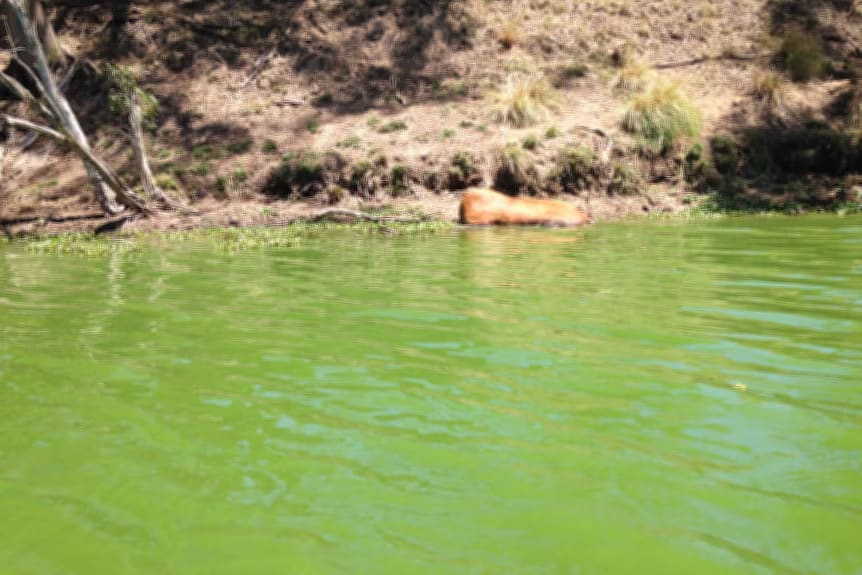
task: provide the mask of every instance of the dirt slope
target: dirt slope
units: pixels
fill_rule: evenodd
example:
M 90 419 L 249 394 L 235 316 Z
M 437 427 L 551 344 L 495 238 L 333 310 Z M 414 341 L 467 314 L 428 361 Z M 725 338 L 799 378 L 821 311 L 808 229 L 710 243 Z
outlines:
M 120 23 L 96 3 L 84 2 L 53 14 L 59 37 L 72 53 L 101 67 L 108 61 L 129 67 L 160 103 L 150 146 L 154 167 L 171 193 L 195 203 L 219 222 L 256 223 L 300 209 L 291 202 L 301 196 L 306 203 L 381 204 L 400 195 L 399 205 L 425 204 L 429 210 L 449 218 L 457 201 L 457 188 L 476 182 L 492 183 L 499 167 L 499 150 L 512 142 L 523 148 L 518 160 L 528 163 L 537 182 L 555 173 L 561 148 L 583 145 L 599 156 L 613 137 L 613 162 L 632 167 L 637 188 L 609 194 L 610 172 L 568 195 L 602 218 L 659 210 L 676 211 L 699 197 L 696 183 L 685 179 L 683 156 L 692 145 L 723 133 L 740 141 L 753 128 L 787 129 L 819 120 L 825 128 L 850 134 L 858 127 L 855 71 L 862 53 L 862 16 L 852 4 L 826 0 L 721 0 L 716 2 L 604 0 L 578 2 L 561 0 L 368 0 L 223 1 L 131 2 Z M 98 211 L 82 169 L 71 156 L 47 141 L 18 152 L 21 134 L 13 134 L 1 167 L 0 220 L 8 221 L 91 213 Z M 638 153 L 635 138 L 620 126 L 630 100 L 655 83 L 675 82 L 703 117 L 703 130 L 658 159 Z M 98 150 L 133 183 L 122 118 L 108 111 L 109 87 L 98 73 L 86 68 L 74 78 L 69 92 Z M 807 82 L 791 82 L 789 72 L 779 71 L 778 103 L 766 115 L 757 86 L 765 71 L 781 63 L 782 37 L 797 28 L 815 39 L 828 67 Z M 544 78 L 551 87 L 546 113 L 525 128 L 502 124 L 494 118 L 500 91 L 517 78 Z M 273 185 L 273 173 L 288 153 L 321 164 L 301 189 Z M 454 156 L 469 155 L 476 173 L 450 178 Z M 354 167 L 365 162 L 376 166 L 362 185 Z M 553 193 L 539 184 L 532 193 Z M 39 223 L 17 222 L 18 229 Z M 770 197 L 785 197 L 771 188 Z M 17 109 L 7 100 L 0 107 Z

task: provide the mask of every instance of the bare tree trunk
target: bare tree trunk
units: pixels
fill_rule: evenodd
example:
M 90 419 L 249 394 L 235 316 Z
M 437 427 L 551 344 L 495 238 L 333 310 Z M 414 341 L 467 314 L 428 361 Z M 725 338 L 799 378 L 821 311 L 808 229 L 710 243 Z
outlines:
M 181 210 L 190 210 L 186 206 L 170 198 L 156 183 L 151 170 L 146 152 L 144 134 L 142 126 L 142 120 L 143 116 L 136 91 L 133 87 L 129 96 L 129 116 L 131 128 L 131 141 L 134 154 L 139 169 L 142 186 L 146 194 L 165 208 Z
M 7 134 L 7 130 L 5 126 L 0 126 L 0 192 L 4 191 L 3 183 L 5 180 L 3 176 L 5 164 L 6 148 L 6 142 L 8 138 Z
M 64 91 L 77 71 L 80 67 L 81 63 L 81 59 L 75 59 L 66 72 L 59 85 L 59 91 Z M 40 135 L 38 132 L 32 132 L 26 136 L 22 142 L 20 147 L 19 152 L 24 152 L 36 142 Z
M 28 9 L 32 19 L 36 27 L 38 36 L 42 44 L 47 59 L 49 63 L 61 62 L 64 59 L 66 52 L 57 38 L 55 31 L 41 0 L 28 0 Z
M 37 30 L 38 36 L 44 49 L 47 60 L 52 64 L 62 61 L 67 54 L 58 39 L 42 0 L 26 0 L 26 10 Z M 5 16 L 13 44 L 12 48 L 24 45 L 25 30 L 15 15 L 11 0 L 0 0 L 0 16 Z M 25 53 L 22 58 L 26 64 L 33 66 L 35 62 L 30 55 Z M 5 36 L 7 32 L 4 26 L 0 31 Z
M 93 157 L 86 136 L 68 102 L 57 86 L 35 28 L 24 5 L 24 0 L 5 0 L 5 10 L 13 15 L 15 22 L 22 34 L 21 40 L 25 53 L 32 62 L 32 68 L 36 75 L 45 99 L 48 103 L 62 132 L 75 142 L 75 147 L 82 151 L 84 157 Z M 134 209 L 140 209 L 142 203 L 133 197 L 123 186 L 109 186 L 97 166 L 90 161 L 86 161 L 86 169 L 104 211 L 109 214 L 116 214 L 124 209 L 118 202 L 118 195 L 123 204 Z
M 130 190 L 126 190 L 119 178 L 108 165 L 94 155 L 89 148 L 84 148 L 68 134 L 30 121 L 0 113 L 0 120 L 12 127 L 34 131 L 50 137 L 61 143 L 68 144 L 80 156 L 87 166 L 88 170 L 95 174 L 112 189 L 121 190 L 125 205 L 141 213 L 146 213 L 150 211 L 142 199 Z

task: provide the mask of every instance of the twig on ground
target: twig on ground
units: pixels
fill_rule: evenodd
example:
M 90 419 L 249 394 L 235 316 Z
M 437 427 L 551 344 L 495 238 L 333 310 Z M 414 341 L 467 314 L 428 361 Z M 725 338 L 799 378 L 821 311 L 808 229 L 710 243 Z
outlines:
M 600 160 L 602 164 L 606 165 L 610 163 L 611 155 L 615 144 L 613 135 L 599 128 L 581 125 L 576 125 L 575 129 L 586 131 L 594 134 L 606 140 L 606 143 L 600 156 Z
M 652 68 L 659 69 L 666 69 L 683 67 L 705 63 L 711 61 L 725 60 L 746 61 L 752 61 L 771 56 L 771 53 L 765 53 L 743 55 L 737 54 L 724 54 L 716 56 L 705 56 L 682 61 L 655 64 Z
M 249 75 L 239 86 L 236 91 L 238 92 L 242 90 L 257 77 L 272 60 L 275 56 L 277 52 L 276 48 L 272 48 L 268 53 L 258 57 Z
M 137 214 L 126 213 L 105 222 L 97 226 L 93 230 L 93 234 L 98 235 L 119 230 L 124 224 L 137 218 Z

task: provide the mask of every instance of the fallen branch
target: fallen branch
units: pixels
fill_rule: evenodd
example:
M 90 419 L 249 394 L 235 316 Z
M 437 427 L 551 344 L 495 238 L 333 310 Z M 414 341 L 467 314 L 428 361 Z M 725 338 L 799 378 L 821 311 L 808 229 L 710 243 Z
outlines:
M 604 138 L 608 138 L 608 134 L 603 130 L 599 128 L 592 127 L 583 125 L 575 125 L 574 129 L 585 131 L 592 133 Z
M 614 140 L 613 135 L 599 128 L 581 125 L 576 125 L 575 129 L 583 130 L 596 135 L 606 140 L 606 144 L 600 156 L 600 162 L 605 165 L 609 165 L 614 146 Z
M 301 99 L 288 96 L 283 96 L 280 102 L 283 105 L 288 105 L 297 107 L 302 106 L 307 102 Z
M 184 17 L 175 17 L 175 22 L 185 26 L 195 32 L 200 34 L 205 35 L 227 42 L 234 42 L 235 38 L 230 35 L 223 32 L 225 30 L 234 32 L 244 26 L 250 26 L 253 24 L 242 22 L 238 22 L 233 25 L 223 25 L 206 22 L 200 22 Z
M 84 214 L 76 214 L 65 216 L 52 215 L 44 216 L 28 216 L 6 219 L 0 219 L 0 226 L 8 226 L 26 223 L 37 222 L 41 220 L 52 223 L 62 223 L 74 221 L 92 220 L 103 219 L 104 213 L 86 213 Z
M 88 168 L 96 172 L 102 180 L 113 189 L 120 189 L 125 192 L 119 197 L 123 204 L 142 213 L 151 213 L 142 198 L 130 190 L 125 189 L 125 187 L 111 168 L 95 157 L 89 149 L 84 147 L 68 134 L 34 122 L 5 114 L 0 114 L 0 119 L 9 126 L 37 132 L 69 146 L 83 159 Z
M 99 235 L 110 232 L 116 231 L 122 227 L 126 223 L 135 219 L 135 215 L 131 214 L 123 214 L 119 216 L 109 220 L 95 227 L 93 230 L 93 235 Z
M 751 61 L 769 57 L 771 53 L 761 53 L 759 54 L 744 55 L 732 54 L 725 54 L 717 56 L 705 56 L 683 61 L 656 64 L 652 68 L 659 69 L 666 69 L 683 67 L 705 63 L 711 61 L 729 60 L 742 61 Z
M 242 90 L 252 81 L 258 76 L 265 66 L 267 66 L 275 56 L 277 52 L 276 48 L 272 48 L 267 54 L 258 57 L 249 75 L 240 85 L 236 90 L 238 92 Z

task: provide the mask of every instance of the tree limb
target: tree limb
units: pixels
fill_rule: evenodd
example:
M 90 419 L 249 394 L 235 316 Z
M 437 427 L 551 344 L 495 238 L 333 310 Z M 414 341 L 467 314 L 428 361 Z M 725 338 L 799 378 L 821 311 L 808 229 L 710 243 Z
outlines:
M 258 57 L 249 75 L 240 85 L 236 90 L 238 92 L 242 90 L 259 75 L 262 70 L 269 64 L 276 54 L 277 52 L 276 48 L 272 48 L 268 53 Z
M 0 119 L 6 124 L 11 127 L 20 128 L 48 136 L 57 141 L 63 143 L 68 143 L 67 138 L 59 132 L 47 126 L 35 123 L 25 119 L 5 114 L 0 114 Z
M 36 99 L 30 91 L 15 79 L 1 71 L 0 72 L 0 83 L 4 84 L 11 91 L 26 104 L 32 108 L 41 115 L 49 119 L 56 119 L 50 109 Z
M 136 89 L 132 88 L 129 97 L 129 118 L 131 129 L 130 138 L 134 155 L 138 165 L 142 187 L 147 194 L 161 204 L 164 208 L 187 212 L 192 212 L 191 208 L 169 197 L 156 183 L 151 170 L 146 152 L 142 122 L 143 116 Z
M 10 126 L 37 132 L 69 146 L 84 160 L 88 167 L 96 172 L 106 182 L 113 188 L 124 189 L 125 194 L 120 198 L 126 206 L 142 213 L 150 213 L 143 199 L 130 190 L 125 190 L 125 187 L 110 167 L 94 156 L 89 148 L 85 149 L 70 135 L 40 124 L 6 114 L 0 114 L 0 119 Z
M 84 132 L 68 101 L 58 87 L 49 65 L 35 26 L 21 0 L 2 0 L 7 12 L 12 15 L 21 29 L 23 48 L 33 61 L 32 67 L 23 62 L 19 61 L 33 78 L 42 94 L 44 100 L 52 111 L 58 133 L 66 137 L 66 143 L 72 147 L 82 160 L 102 206 L 106 213 L 114 215 L 122 211 L 124 206 L 143 213 L 150 212 L 142 198 L 127 188 L 106 164 L 96 157 L 92 152 Z
M 56 121 L 62 133 L 68 137 L 69 142 L 82 158 L 88 157 L 94 160 L 86 136 L 68 102 L 59 90 L 53 76 L 35 26 L 21 0 L 4 0 L 4 4 L 21 29 L 23 47 L 27 54 L 33 61 L 31 72 L 37 77 L 44 99 L 56 117 Z M 105 166 L 99 161 L 85 161 L 85 166 L 103 209 L 110 214 L 119 213 L 124 208 L 117 202 L 118 198 L 125 206 L 137 208 L 144 205 L 121 185 L 109 185 L 103 175 Z
M 613 134 L 607 132 L 599 128 L 582 125 L 578 125 L 573 128 L 592 133 L 606 140 L 605 147 L 604 147 L 600 156 L 600 162 L 604 165 L 609 164 L 614 147 L 614 139 Z
M 6 151 L 6 135 L 5 130 L 7 129 L 3 126 L 0 126 L 0 191 L 2 191 L 2 182 L 4 182 L 3 174 L 4 170 Z
M 76 58 L 69 67 L 60 82 L 59 88 L 62 93 L 67 87 L 73 77 L 80 67 L 81 60 Z M 38 139 L 40 134 L 37 132 L 31 132 L 22 142 L 18 151 L 23 152 L 30 148 Z
M 705 63 L 711 61 L 725 60 L 746 61 L 752 61 L 771 56 L 769 53 L 743 55 L 735 54 L 726 54 L 715 56 L 705 56 L 682 61 L 656 64 L 652 68 L 659 69 L 666 69 L 683 67 Z

